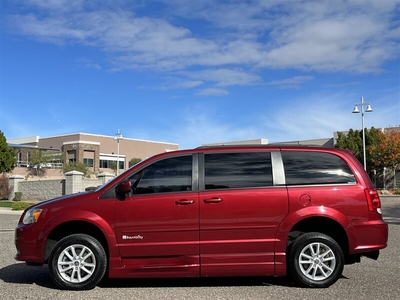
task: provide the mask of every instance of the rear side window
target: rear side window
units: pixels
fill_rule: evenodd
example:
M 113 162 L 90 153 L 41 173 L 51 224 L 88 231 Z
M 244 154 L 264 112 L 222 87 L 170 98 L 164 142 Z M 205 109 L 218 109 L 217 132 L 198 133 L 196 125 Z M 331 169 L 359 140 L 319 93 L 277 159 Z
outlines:
M 225 153 L 205 154 L 204 160 L 205 176 L 205 190 L 216 189 L 239 188 L 259 187 L 272 186 L 271 156 L 269 152 L 251 152 L 247 153 Z
M 345 161 L 336 155 L 328 153 L 318 152 L 282 151 L 282 157 L 284 165 L 286 180 L 286 185 L 297 185 L 320 184 L 354 184 L 356 181 L 355 177 L 351 170 Z

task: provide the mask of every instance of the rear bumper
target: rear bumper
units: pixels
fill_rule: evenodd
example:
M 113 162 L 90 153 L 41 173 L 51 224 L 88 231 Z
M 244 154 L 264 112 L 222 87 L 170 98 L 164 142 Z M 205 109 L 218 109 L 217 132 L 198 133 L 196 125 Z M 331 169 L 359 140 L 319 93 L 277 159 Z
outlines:
M 371 221 L 362 222 L 354 224 L 355 240 L 354 238 L 355 243 L 350 245 L 350 254 L 354 254 L 358 253 L 368 257 L 377 257 L 376 251 L 387 247 L 388 235 L 388 225 L 385 221 L 381 220 L 369 220 Z

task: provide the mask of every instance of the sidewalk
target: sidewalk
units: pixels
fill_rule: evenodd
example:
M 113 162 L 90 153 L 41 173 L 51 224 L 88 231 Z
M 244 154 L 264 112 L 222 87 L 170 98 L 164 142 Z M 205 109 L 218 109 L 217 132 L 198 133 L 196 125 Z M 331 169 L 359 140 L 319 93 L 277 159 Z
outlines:
M 0 207 L 0 215 L 4 214 L 21 215 L 23 212 L 23 210 L 17 210 L 19 211 L 14 210 L 10 209 L 12 208 Z

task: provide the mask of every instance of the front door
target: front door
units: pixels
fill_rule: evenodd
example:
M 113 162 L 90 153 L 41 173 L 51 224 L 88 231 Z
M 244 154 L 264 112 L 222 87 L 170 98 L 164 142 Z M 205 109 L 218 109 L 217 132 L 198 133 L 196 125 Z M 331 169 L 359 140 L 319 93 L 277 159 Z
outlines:
M 134 273 L 141 277 L 178 276 L 199 276 L 199 253 L 198 192 L 192 190 L 192 155 L 172 157 L 157 161 L 138 171 L 129 178 L 132 186 L 132 192 L 123 200 L 116 200 L 115 217 L 117 238 L 120 254 L 124 265 Z

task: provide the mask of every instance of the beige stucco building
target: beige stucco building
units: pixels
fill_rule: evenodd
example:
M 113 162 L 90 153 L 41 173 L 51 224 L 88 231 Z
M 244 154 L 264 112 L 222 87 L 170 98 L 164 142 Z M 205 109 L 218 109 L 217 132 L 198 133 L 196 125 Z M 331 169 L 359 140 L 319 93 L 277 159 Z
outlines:
M 84 163 L 87 167 L 92 168 L 95 173 L 111 168 L 111 164 L 119 161 L 119 170 L 122 171 L 128 168 L 129 162 L 132 158 L 138 158 L 142 159 L 161 152 L 177 150 L 178 144 L 154 141 L 142 140 L 127 138 L 121 138 L 117 139 L 113 136 L 82 133 L 71 134 L 48 137 L 41 137 L 37 136 L 7 140 L 8 144 L 16 150 L 18 165 L 24 166 L 29 164 L 31 151 L 39 149 L 45 152 L 59 155 L 61 163 L 66 164 L 69 162 L 79 162 Z

